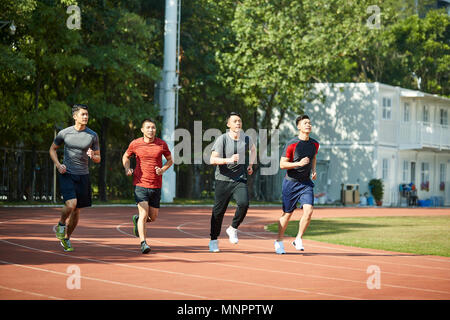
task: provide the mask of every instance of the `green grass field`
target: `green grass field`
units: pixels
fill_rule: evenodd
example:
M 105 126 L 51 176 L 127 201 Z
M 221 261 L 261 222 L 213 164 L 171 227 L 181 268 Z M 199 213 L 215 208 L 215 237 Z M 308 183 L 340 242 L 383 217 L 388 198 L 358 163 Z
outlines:
M 429 255 L 450 256 L 450 216 L 408 216 L 404 217 L 352 217 L 315 219 L 313 218 L 303 238 L 317 241 L 344 245 L 357 247 L 409 253 Z M 298 231 L 298 220 L 289 223 L 286 235 L 295 237 Z M 278 228 L 278 224 L 270 224 L 266 229 L 272 232 L 277 232 Z

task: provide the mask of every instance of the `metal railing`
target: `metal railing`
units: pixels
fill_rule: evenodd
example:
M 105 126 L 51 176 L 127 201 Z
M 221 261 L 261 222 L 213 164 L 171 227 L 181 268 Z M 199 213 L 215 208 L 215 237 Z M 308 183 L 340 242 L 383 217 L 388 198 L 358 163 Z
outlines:
M 414 123 L 400 123 L 398 134 L 398 142 L 401 147 L 406 148 L 421 148 L 426 147 L 435 148 L 440 150 L 445 149 L 450 149 L 450 130 L 449 126 L 419 121 Z

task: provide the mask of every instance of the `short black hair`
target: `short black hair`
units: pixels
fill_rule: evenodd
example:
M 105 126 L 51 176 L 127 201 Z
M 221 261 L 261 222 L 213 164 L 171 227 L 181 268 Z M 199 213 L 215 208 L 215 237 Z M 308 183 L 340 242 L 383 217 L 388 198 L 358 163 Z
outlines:
M 141 123 L 141 128 L 142 128 L 145 122 L 150 122 L 154 124 L 156 127 L 156 121 L 150 118 L 145 118 Z
M 237 116 L 242 119 L 241 114 L 237 112 L 230 112 L 226 119 L 227 121 L 228 123 L 228 121 L 231 117 L 232 116 Z
M 310 119 L 308 115 L 304 114 L 305 115 L 301 115 L 296 118 L 296 126 L 298 126 L 298 123 L 303 120 L 306 119 Z
M 72 115 L 73 115 L 81 109 L 88 110 L 88 106 L 84 104 L 74 104 L 72 108 Z

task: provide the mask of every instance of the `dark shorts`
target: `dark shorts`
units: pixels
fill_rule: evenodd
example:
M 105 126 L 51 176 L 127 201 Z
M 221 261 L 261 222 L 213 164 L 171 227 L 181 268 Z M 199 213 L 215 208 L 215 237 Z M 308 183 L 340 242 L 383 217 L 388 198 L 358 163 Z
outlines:
M 292 213 L 297 207 L 297 203 L 300 202 L 300 208 L 303 208 L 304 204 L 314 205 L 314 191 L 313 193 L 314 183 L 310 180 L 305 181 L 299 182 L 301 181 L 287 179 L 285 178 L 282 185 L 282 202 L 283 212 L 288 213 Z
M 89 174 L 85 175 L 76 175 L 68 173 L 64 173 L 59 175 L 60 192 L 63 197 L 64 202 L 73 199 L 77 199 L 77 208 L 91 207 L 92 202 L 92 192 L 90 178 Z
M 160 188 L 147 188 L 139 186 L 135 186 L 134 194 L 135 196 L 135 200 L 137 204 L 144 201 L 148 202 L 149 206 L 155 208 L 160 208 L 161 190 Z

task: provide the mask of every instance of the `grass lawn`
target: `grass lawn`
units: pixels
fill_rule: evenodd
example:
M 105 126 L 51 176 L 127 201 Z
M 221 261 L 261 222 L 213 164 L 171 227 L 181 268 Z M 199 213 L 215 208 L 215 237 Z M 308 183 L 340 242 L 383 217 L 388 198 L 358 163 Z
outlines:
M 332 218 L 315 219 L 313 218 L 303 238 L 318 241 L 364 248 L 368 248 L 409 253 L 429 255 L 450 256 L 450 216 L 408 216 L 406 217 L 354 217 Z M 298 221 L 290 221 L 285 235 L 295 237 L 298 231 Z M 272 232 L 277 232 L 278 228 L 277 224 L 270 224 L 266 229 Z

